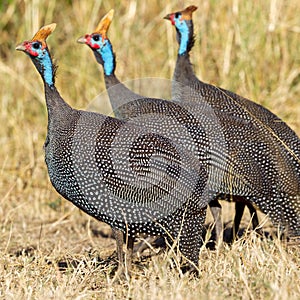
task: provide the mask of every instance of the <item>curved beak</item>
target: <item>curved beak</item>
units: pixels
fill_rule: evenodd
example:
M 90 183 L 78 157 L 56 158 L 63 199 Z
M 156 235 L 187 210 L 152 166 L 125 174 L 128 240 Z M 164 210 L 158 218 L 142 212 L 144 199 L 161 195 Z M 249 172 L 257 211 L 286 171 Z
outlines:
M 16 50 L 21 51 L 25 51 L 26 49 L 24 43 L 20 43 L 22 44 L 18 44 L 15 49 Z
M 85 44 L 86 43 L 86 39 L 85 36 L 80 37 L 77 41 L 78 43 Z

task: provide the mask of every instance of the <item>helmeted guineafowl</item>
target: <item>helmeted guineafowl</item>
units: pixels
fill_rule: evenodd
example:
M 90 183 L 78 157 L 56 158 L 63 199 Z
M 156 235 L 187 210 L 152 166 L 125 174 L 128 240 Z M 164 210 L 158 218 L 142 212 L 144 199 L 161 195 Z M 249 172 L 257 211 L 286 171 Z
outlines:
M 107 36 L 107 32 L 112 20 L 114 11 L 112 10 L 102 18 L 94 32 L 91 34 L 87 34 L 79 39 L 78 42 L 86 44 L 92 49 L 98 63 L 102 65 L 104 74 L 105 83 L 112 107 L 116 116 L 121 119 L 125 119 L 135 117 L 140 113 L 144 114 L 151 113 L 158 115 L 165 112 L 165 113 L 171 115 L 167 111 L 176 111 L 181 112 L 173 109 L 174 104 L 166 103 L 162 103 L 161 100 L 151 99 L 148 98 L 143 101 L 145 97 L 137 94 L 128 89 L 124 84 L 119 81 L 115 74 L 116 60 L 112 45 Z M 216 232 L 216 240 L 218 240 L 222 233 L 220 229 L 222 227 L 221 218 L 215 213 L 215 209 L 212 210 L 217 229 Z M 217 201 L 213 201 L 209 204 L 215 207 Z M 152 103 L 159 100 L 161 102 Z M 193 111 L 197 113 L 199 111 Z M 236 216 L 237 219 L 240 216 Z
M 203 122 L 187 112 L 185 117 L 191 120 L 189 124 L 184 123 L 179 134 L 184 129 L 188 132 L 186 136 L 191 140 L 185 140 L 185 136 L 172 138 L 144 128 L 145 120 L 143 126 L 123 121 L 96 113 L 73 109 L 63 100 L 55 86 L 55 69 L 45 39 L 55 30 L 55 23 L 41 28 L 30 41 L 26 41 L 15 48 L 24 52 L 29 56 L 43 80 L 48 117 L 48 129 L 45 144 L 45 158 L 51 183 L 58 193 L 88 214 L 133 237 L 139 233 L 167 236 L 170 242 L 177 239 L 180 250 L 187 259 L 197 265 L 200 247 L 202 243 L 201 236 L 208 201 L 204 193 L 206 186 L 211 159 L 208 153 L 214 153 L 212 138 L 206 134 L 207 127 L 216 125 L 206 112 Z M 175 127 L 181 124 L 178 115 L 173 121 L 169 120 L 170 126 Z M 174 103 L 173 108 L 182 109 Z M 193 126 L 197 126 L 196 132 Z M 145 127 L 150 129 L 151 125 Z
M 192 13 L 198 8 L 194 6 L 188 6 L 185 10 L 169 14 L 164 18 L 171 21 L 176 28 L 176 35 L 179 47 L 176 65 L 173 78 L 172 91 L 172 99 L 179 101 L 198 101 L 205 102 L 213 108 L 224 130 L 224 134 L 228 142 L 230 155 L 240 160 L 237 164 L 241 171 L 253 178 L 259 174 L 258 167 L 264 176 L 261 181 L 257 181 L 257 188 L 262 194 L 266 192 L 266 196 L 261 195 L 261 199 L 245 197 L 239 193 L 238 188 L 232 194 L 232 199 L 245 201 L 249 208 L 254 212 L 253 203 L 270 216 L 271 220 L 276 224 L 280 224 L 292 234 L 300 235 L 300 141 L 297 135 L 282 120 L 265 108 L 251 101 L 224 89 L 202 82 L 195 75 L 190 60 L 189 54 L 194 44 Z M 243 160 L 243 151 L 252 151 L 253 147 L 257 149 L 257 153 L 253 156 L 249 162 Z M 241 127 L 234 126 L 230 122 L 230 117 L 234 117 Z M 259 130 L 251 133 L 251 128 L 247 126 L 254 123 Z M 235 219 L 235 232 L 237 230 L 240 219 Z M 238 206 L 242 213 L 244 209 L 243 203 Z M 236 146 L 240 147 L 240 154 L 236 153 Z M 242 216 L 236 213 L 237 218 Z M 255 215 L 254 221 L 258 222 Z M 254 169 L 249 168 L 253 164 Z M 267 159 L 263 158 L 265 153 Z

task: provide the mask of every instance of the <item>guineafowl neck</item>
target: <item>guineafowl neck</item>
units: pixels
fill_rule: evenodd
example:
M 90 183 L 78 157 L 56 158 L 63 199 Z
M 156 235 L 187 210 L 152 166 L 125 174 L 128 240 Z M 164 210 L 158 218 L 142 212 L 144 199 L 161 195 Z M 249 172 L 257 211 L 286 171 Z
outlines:
M 95 56 L 98 62 L 103 66 L 104 76 L 106 87 L 108 93 L 112 108 L 114 112 L 116 117 L 122 119 L 128 117 L 126 108 L 122 106 L 134 100 L 142 98 L 140 95 L 136 94 L 130 90 L 122 83 L 119 80 L 115 75 L 115 66 L 116 68 L 115 56 L 113 52 L 111 44 L 108 41 L 104 52 L 103 48 L 101 54 L 99 51 L 95 51 Z
M 53 65 L 49 52 L 43 60 L 34 59 L 33 62 L 38 71 L 43 79 L 46 103 L 48 114 L 48 130 L 51 131 L 52 123 L 57 123 L 54 121 L 58 121 L 58 123 L 64 123 L 64 120 L 67 120 L 72 110 L 72 109 L 63 99 L 60 95 L 55 86 L 55 71 L 56 67 Z M 63 122 L 60 121 L 63 120 Z
M 172 99 L 179 102 L 186 101 L 194 101 L 194 97 L 195 93 L 194 89 L 198 89 L 204 82 L 199 81 L 197 77 L 195 76 L 193 68 L 188 53 L 183 54 L 185 55 L 178 55 L 172 83 Z
M 65 114 L 65 111 L 72 109 L 63 99 L 60 95 L 55 86 L 55 72 L 56 68 L 53 64 L 50 54 L 47 49 L 45 56 L 41 59 L 36 58 L 32 60 L 35 66 L 43 80 L 44 84 L 45 96 L 49 119 L 54 115 L 60 116 L 61 114 Z
M 107 91 L 108 90 L 112 87 L 116 85 L 121 84 L 119 80 L 115 75 L 114 73 L 110 75 L 106 75 L 104 72 L 104 78 Z
M 48 135 L 50 135 L 54 132 L 55 132 L 59 131 L 61 127 L 65 127 L 68 122 L 72 119 L 71 116 L 72 114 L 75 110 L 70 107 L 63 99 L 60 95 L 55 86 L 50 86 L 45 83 L 44 87 L 45 91 L 45 96 L 48 115 Z
M 196 79 L 192 65 L 190 61 L 190 58 L 188 53 L 186 53 L 182 55 L 178 55 L 174 73 L 173 80 L 180 83 L 184 85 L 189 85 L 190 81 Z
M 105 75 L 104 75 L 106 87 L 108 93 L 112 108 L 114 112 L 116 117 L 123 119 L 129 117 L 121 112 L 123 111 L 122 106 L 130 102 L 138 99 L 143 98 L 143 97 L 137 94 L 136 94 L 129 89 L 122 83 L 119 81 L 117 77 L 113 74 L 109 76 Z
M 46 83 L 44 84 L 46 103 L 49 116 L 50 117 L 52 117 L 52 115 L 57 115 L 55 116 L 64 115 L 73 109 L 64 101 L 64 100 L 59 93 L 54 85 L 50 86 Z

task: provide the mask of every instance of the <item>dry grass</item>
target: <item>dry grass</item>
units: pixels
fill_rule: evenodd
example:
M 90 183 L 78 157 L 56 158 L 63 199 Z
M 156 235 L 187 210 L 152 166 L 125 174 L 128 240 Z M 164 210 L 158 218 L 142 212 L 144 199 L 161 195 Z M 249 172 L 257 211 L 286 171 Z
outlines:
M 6 299 L 222 299 L 226 297 L 244 299 L 300 299 L 299 246 L 288 246 L 275 240 L 257 238 L 253 233 L 234 244 L 232 248 L 227 247 L 214 251 L 203 248 L 201 253 L 200 278 L 191 278 L 180 274 L 175 266 L 171 268 L 173 260 L 163 254 L 136 260 L 133 277 L 130 283 L 111 283 L 111 273 L 115 265 L 115 257 L 110 258 L 114 250 L 114 243 L 108 226 L 92 220 L 59 196 L 50 185 L 43 156 L 42 146 L 45 138 L 47 119 L 41 82 L 29 59 L 13 50 L 16 44 L 31 37 L 40 26 L 52 22 L 57 22 L 59 28 L 49 39 L 49 45 L 60 67 L 58 72 L 57 85 L 65 99 L 77 108 L 87 107 L 91 101 L 104 87 L 101 73 L 92 56 L 91 51 L 75 42 L 79 36 L 92 30 L 101 16 L 111 8 L 115 8 L 116 14 L 109 34 L 118 58 L 118 77 L 123 80 L 147 77 L 170 78 L 175 64 L 177 46 L 173 27 L 161 18 L 167 13 L 181 8 L 193 2 L 173 1 L 132 1 L 128 0 L 102 1 L 67 1 L 7 0 L 0 3 L 0 25 L 1 35 L 0 58 L 1 93 L 0 162 L 0 297 Z M 204 0 L 198 3 L 199 8 L 195 15 L 195 28 L 197 40 L 192 57 L 196 72 L 200 78 L 237 92 L 265 105 L 286 121 L 300 134 L 300 23 L 299 19 L 300 11 L 298 0 L 247 1 L 229 0 L 220 1 Z M 224 203 L 226 209 L 225 220 L 232 220 L 232 207 Z M 243 226 L 247 227 L 249 217 L 244 220 Z M 104 105 L 103 110 L 109 109 Z

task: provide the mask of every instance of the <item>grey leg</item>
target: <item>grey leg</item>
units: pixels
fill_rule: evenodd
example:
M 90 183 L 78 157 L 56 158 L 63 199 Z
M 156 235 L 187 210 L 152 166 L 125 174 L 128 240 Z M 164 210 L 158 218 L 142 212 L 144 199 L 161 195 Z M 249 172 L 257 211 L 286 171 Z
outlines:
M 116 243 L 117 252 L 118 264 L 118 269 L 123 268 L 124 268 L 124 264 L 123 249 L 123 242 L 124 244 L 123 237 L 123 232 L 117 229 L 114 229 L 113 227 L 113 232 L 115 237 Z
M 216 239 L 216 244 L 219 245 L 223 240 L 223 231 L 222 212 L 222 208 L 218 200 L 217 199 L 213 199 L 209 204 L 211 212 L 212 213 L 215 225 Z
M 125 276 L 127 280 L 129 276 L 130 278 L 130 273 L 132 266 L 132 259 L 134 242 L 134 238 L 129 236 L 126 242 L 127 246 L 127 250 L 125 256 L 126 260 L 126 264 L 125 265 L 123 249 L 124 239 L 124 235 L 122 231 L 113 228 L 114 235 L 116 240 L 117 253 L 118 261 L 118 269 L 116 275 L 116 277 L 121 277 Z
M 132 267 L 133 250 L 134 244 L 134 238 L 132 237 L 128 237 L 127 242 L 126 260 L 126 265 L 128 274 L 130 274 Z

